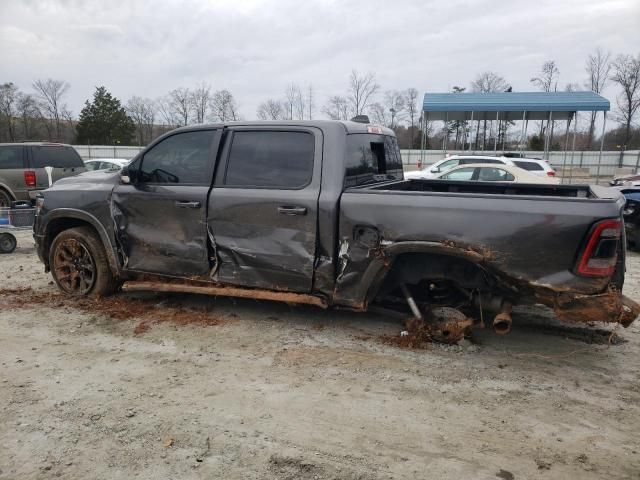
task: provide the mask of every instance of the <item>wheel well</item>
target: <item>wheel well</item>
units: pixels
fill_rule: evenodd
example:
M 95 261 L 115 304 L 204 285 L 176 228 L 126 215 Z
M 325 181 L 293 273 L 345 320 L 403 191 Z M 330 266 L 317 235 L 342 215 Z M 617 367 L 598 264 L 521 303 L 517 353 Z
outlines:
M 7 187 L 1 186 L 0 187 L 0 191 L 1 191 L 7 194 L 10 198 L 10 199 L 15 200 L 15 196 Z
M 395 292 L 401 285 L 409 285 L 415 288 L 425 282 L 446 282 L 458 289 L 469 291 L 490 291 L 496 289 L 496 283 L 492 275 L 479 265 L 470 260 L 449 255 L 434 253 L 402 253 L 395 258 L 376 295 L 377 300 Z
M 69 229 L 77 227 L 89 227 L 97 236 L 101 241 L 101 238 L 95 227 L 85 220 L 74 218 L 64 217 L 66 218 L 55 218 L 50 221 L 47 226 L 47 231 L 45 239 L 45 262 L 48 268 L 48 257 L 51 246 L 55 238 L 62 232 Z

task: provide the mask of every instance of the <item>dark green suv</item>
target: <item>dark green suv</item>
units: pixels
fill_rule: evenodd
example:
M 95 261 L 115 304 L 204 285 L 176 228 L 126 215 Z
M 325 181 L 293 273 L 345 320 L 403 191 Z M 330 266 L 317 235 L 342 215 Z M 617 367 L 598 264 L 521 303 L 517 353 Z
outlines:
M 9 207 L 12 201 L 29 201 L 34 202 L 38 191 L 48 188 L 51 182 L 86 171 L 83 161 L 75 149 L 69 145 L 53 143 L 6 143 L 0 145 L 0 207 Z M 45 167 L 52 167 L 50 179 Z

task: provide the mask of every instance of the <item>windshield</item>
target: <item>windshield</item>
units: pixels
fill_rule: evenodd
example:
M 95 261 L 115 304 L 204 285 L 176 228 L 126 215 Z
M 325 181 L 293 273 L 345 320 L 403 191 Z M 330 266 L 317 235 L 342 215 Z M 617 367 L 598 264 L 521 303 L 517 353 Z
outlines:
M 392 136 L 368 134 L 351 134 L 347 136 L 346 159 L 346 171 L 345 186 L 356 186 L 392 180 L 403 180 L 403 170 L 400 152 L 396 138 Z

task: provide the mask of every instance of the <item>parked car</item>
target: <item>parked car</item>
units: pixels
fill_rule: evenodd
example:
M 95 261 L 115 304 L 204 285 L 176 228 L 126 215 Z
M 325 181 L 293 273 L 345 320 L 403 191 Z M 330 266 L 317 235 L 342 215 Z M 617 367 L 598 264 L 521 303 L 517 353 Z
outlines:
M 49 187 L 49 177 L 44 167 L 48 166 L 53 168 L 51 175 L 52 182 L 65 177 L 76 175 L 86 170 L 83 161 L 74 148 L 68 145 L 53 143 L 6 143 L 0 145 L 0 207 L 9 207 L 13 201 L 29 201 L 34 202 L 38 192 Z
M 106 158 L 99 158 L 85 161 L 85 166 L 87 171 L 110 170 L 114 170 L 119 171 L 123 167 L 127 165 L 131 161 L 126 159 Z
M 640 186 L 640 173 L 636 172 L 636 174 L 627 175 L 618 177 L 616 177 L 610 181 L 610 185 L 615 187 L 624 186 Z
M 503 182 L 507 182 L 537 184 L 560 184 L 559 180 L 552 177 L 544 177 L 535 175 L 526 170 L 514 166 L 506 165 L 486 164 L 481 163 L 477 164 L 462 165 L 450 169 L 436 176 L 437 179 L 461 181 Z
M 552 308 L 560 320 L 587 323 L 597 321 L 629 324 L 640 314 L 640 305 L 621 294 L 625 271 L 625 245 L 621 240 L 623 196 L 612 188 L 595 186 L 458 182 L 443 180 L 404 180 L 400 153 L 393 130 L 359 122 L 320 121 L 248 122 L 181 127 L 156 139 L 119 172 L 78 176 L 58 181 L 38 198 L 34 235 L 38 254 L 61 291 L 71 295 L 98 296 L 112 294 L 124 281 L 123 289 L 183 292 L 273 300 L 363 311 L 375 307 L 423 320 L 437 339 L 458 339 L 470 322 L 466 315 L 494 312 L 493 326 L 501 334 L 511 329 L 511 305 L 542 303 Z
M 532 174 L 544 177 L 551 177 L 555 176 L 555 172 L 545 160 L 526 158 L 513 158 L 502 156 L 472 155 L 453 155 L 437 162 L 432 165 L 417 171 L 405 172 L 405 179 L 420 178 L 434 178 L 452 168 L 462 165 L 470 164 L 489 163 L 515 166 L 531 172 Z
M 625 206 L 623 212 L 626 237 L 628 244 L 632 246 L 635 250 L 640 250 L 640 188 L 625 188 L 621 190 L 626 200 Z

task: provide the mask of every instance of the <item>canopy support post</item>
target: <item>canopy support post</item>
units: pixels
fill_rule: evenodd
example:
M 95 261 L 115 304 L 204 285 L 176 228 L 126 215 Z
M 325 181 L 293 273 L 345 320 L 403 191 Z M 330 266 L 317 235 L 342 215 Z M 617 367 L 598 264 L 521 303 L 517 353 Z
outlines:
M 494 138 L 494 155 L 496 154 L 497 150 L 497 144 L 499 132 L 499 110 L 496 114 L 496 130 Z
M 596 184 L 598 184 L 599 180 L 601 162 L 603 149 L 604 140 L 606 124 L 607 116 L 607 112 L 603 110 L 603 125 L 601 138 L 597 169 L 596 178 Z
M 472 137 L 472 133 L 473 129 L 472 124 L 473 126 L 474 111 L 471 111 L 471 115 L 469 125 L 469 146 L 468 150 L 471 151 Z
M 572 184 L 572 171 L 574 162 L 575 148 L 577 132 L 577 129 L 578 111 L 574 112 L 574 128 L 572 145 L 571 158 L 571 163 L 569 175 L 569 184 Z
M 552 115 L 552 111 L 549 112 L 549 117 L 547 125 L 547 130 L 545 133 L 544 149 L 543 156 L 548 162 L 550 156 L 549 156 L 552 141 L 551 136 Z
M 420 163 L 419 168 L 421 168 L 424 163 L 424 159 L 426 144 L 426 134 L 427 126 L 426 128 L 427 115 L 428 115 L 426 111 L 423 111 L 421 121 L 421 149 L 420 153 L 419 162 Z
M 524 148 L 525 136 L 525 126 L 527 121 L 526 118 L 526 111 L 523 111 L 522 125 L 519 149 L 521 152 Z
M 447 154 L 448 143 L 449 137 L 449 133 L 448 118 L 449 116 L 447 111 L 446 114 L 446 118 L 444 126 L 445 134 L 443 137 L 443 147 L 444 155 L 446 158 Z
M 566 171 L 566 167 L 567 153 L 569 141 L 569 135 L 570 127 L 572 119 L 572 115 L 571 112 L 568 116 L 567 120 L 565 136 L 565 145 L 563 158 L 562 175 L 561 183 L 564 184 L 565 177 Z

